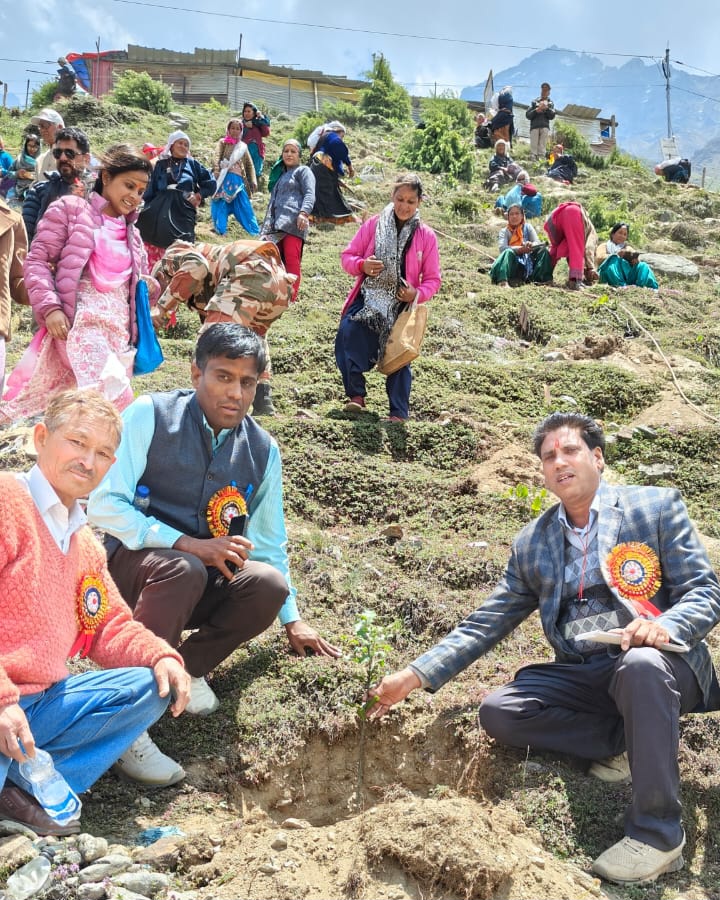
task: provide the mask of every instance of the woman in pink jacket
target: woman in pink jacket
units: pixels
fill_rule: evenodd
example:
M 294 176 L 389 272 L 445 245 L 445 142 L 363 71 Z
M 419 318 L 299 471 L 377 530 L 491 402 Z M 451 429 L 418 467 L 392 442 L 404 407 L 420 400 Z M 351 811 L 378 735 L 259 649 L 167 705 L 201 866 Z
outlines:
M 434 232 L 420 221 L 418 208 L 422 198 L 422 184 L 416 175 L 404 174 L 395 181 L 391 201 L 381 212 L 364 223 L 341 256 L 343 269 L 358 278 L 344 305 L 335 344 L 336 361 L 341 373 L 347 398 L 345 410 L 358 412 L 365 409 L 366 385 L 364 374 L 382 358 L 388 338 L 398 314 L 405 304 L 426 302 L 440 289 L 441 279 L 437 241 Z M 386 389 L 390 406 L 390 421 L 405 421 L 408 417 L 412 374 L 409 364 L 386 378 Z
M 133 224 L 147 184 L 151 167 L 145 156 L 127 145 L 115 145 L 104 155 L 94 189 L 89 199 L 67 194 L 50 205 L 41 220 L 25 264 L 25 283 L 39 330 L 9 379 L 0 409 L 0 420 L 31 416 L 43 412 L 50 396 L 57 391 L 75 387 L 96 389 L 121 410 L 134 399 L 130 383 L 137 337 L 135 290 L 139 278 L 147 273 L 147 261 L 142 241 Z

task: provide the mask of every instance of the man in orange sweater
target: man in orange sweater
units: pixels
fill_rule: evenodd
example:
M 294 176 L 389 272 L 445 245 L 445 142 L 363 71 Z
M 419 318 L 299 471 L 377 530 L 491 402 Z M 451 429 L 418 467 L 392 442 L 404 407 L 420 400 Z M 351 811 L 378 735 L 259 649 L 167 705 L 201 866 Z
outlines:
M 48 405 L 45 420 L 34 428 L 37 463 L 27 474 L 0 473 L 0 620 L 4 624 L 0 633 L 0 817 L 24 824 L 39 834 L 72 835 L 80 830 L 79 818 L 59 826 L 31 795 L 31 786 L 20 774 L 18 765 L 38 747 L 50 753 L 58 770 L 77 794 L 86 790 L 103 774 L 129 745 L 163 714 L 170 702 L 173 715 L 181 714 L 189 698 L 189 678 L 178 653 L 133 618 L 108 573 L 104 550 L 91 533 L 78 500 L 95 488 L 113 463 L 123 423 L 113 405 L 94 392 L 74 390 L 55 396 Z M 75 676 L 68 673 L 65 660 L 78 654 L 89 658 L 106 671 L 89 671 Z

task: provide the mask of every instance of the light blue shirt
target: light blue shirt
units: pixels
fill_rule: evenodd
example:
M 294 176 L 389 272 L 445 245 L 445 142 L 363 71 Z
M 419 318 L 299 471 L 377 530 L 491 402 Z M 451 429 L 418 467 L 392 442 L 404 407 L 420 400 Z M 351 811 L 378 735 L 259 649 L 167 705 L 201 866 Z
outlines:
M 15 476 L 27 489 L 40 515 L 54 540 L 62 552 L 67 555 L 73 534 L 86 524 L 87 518 L 79 503 L 75 501 L 69 509 L 61 502 L 55 491 L 39 467 L 35 464 L 28 473 L 19 473 Z
M 117 452 L 117 459 L 99 486 L 91 493 L 88 508 L 89 519 L 92 524 L 118 539 L 130 550 L 150 548 L 172 548 L 183 533 L 151 516 L 147 516 L 133 506 L 135 491 L 147 464 L 147 455 L 155 430 L 155 412 L 151 397 L 143 394 L 123 412 L 124 425 L 122 440 Z M 249 558 L 270 564 L 284 576 L 290 592 L 277 616 L 283 625 L 300 619 L 296 601 L 297 592 L 290 579 L 289 564 L 282 494 L 282 471 L 280 455 L 276 442 L 272 440 L 265 473 L 260 484 L 255 487 L 245 536 L 255 546 Z M 230 433 L 227 429 L 212 440 L 214 454 Z

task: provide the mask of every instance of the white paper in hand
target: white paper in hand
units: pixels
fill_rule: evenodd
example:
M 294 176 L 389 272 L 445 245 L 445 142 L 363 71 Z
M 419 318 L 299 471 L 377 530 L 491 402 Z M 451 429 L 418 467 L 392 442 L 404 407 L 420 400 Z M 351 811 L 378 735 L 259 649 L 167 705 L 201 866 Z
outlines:
M 620 645 L 622 638 L 622 633 L 619 631 L 610 631 L 594 630 L 577 635 L 573 637 L 573 641 L 588 641 L 616 645 Z M 659 649 L 681 653 L 687 652 L 689 648 L 685 643 L 676 641 L 664 642 L 659 645 Z

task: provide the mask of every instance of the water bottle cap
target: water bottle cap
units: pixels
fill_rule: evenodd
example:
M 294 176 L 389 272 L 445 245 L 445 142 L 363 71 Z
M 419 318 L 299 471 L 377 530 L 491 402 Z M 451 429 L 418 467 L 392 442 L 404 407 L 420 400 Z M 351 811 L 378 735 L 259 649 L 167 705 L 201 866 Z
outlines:
M 136 494 L 139 496 L 144 498 L 149 496 L 150 492 L 149 486 L 142 485 L 138 485 L 136 489 Z

